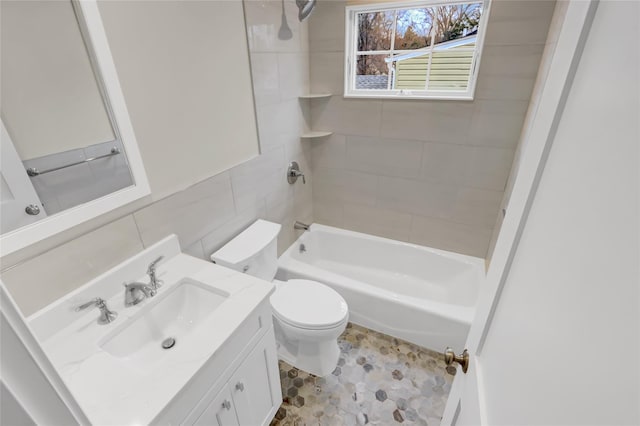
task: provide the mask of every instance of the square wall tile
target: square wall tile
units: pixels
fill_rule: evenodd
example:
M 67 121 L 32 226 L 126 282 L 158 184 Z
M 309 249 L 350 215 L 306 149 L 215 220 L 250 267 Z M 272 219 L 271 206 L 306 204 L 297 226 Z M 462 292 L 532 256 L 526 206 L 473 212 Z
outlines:
M 454 222 L 488 228 L 492 228 L 496 220 L 503 195 L 503 191 L 496 191 L 473 188 L 460 188 L 457 192 L 457 198 L 454 205 L 453 211 L 448 217 L 440 217 Z
M 401 212 L 426 216 L 444 218 L 448 218 L 453 214 L 455 205 L 458 199 L 458 194 L 459 188 L 455 186 L 435 183 L 417 180 L 380 176 L 379 179 L 379 184 L 377 205 L 380 207 Z
M 515 151 L 512 149 L 506 149 L 487 147 L 473 147 L 473 154 L 469 166 L 465 175 L 465 185 L 471 187 L 499 191 L 503 191 L 512 166 Z
M 346 136 L 334 133 L 334 134 L 328 137 L 318 139 L 311 141 L 312 165 L 314 171 L 319 168 L 346 168 Z
M 383 208 L 350 203 L 344 204 L 344 226 L 348 229 L 402 241 L 408 241 L 410 232 L 411 222 L 411 215 Z
M 345 44 L 345 8 L 348 2 L 340 0 L 319 0 L 309 21 L 309 30 L 310 52 L 318 52 L 343 51 Z
M 224 172 L 152 204 L 136 212 L 134 216 L 144 244 L 147 247 L 170 234 L 176 234 L 182 247 L 188 247 L 211 231 L 232 218 L 235 214 L 235 210 L 230 176 L 228 172 Z
M 334 202 L 335 203 L 356 203 L 362 205 L 367 205 L 374 206 L 376 203 L 378 184 L 378 176 L 374 174 L 363 173 L 355 171 L 347 170 L 323 168 L 319 168 L 314 171 L 313 193 L 314 203 Z
M 520 137 L 522 127 L 528 107 L 528 101 L 482 100 L 474 101 L 474 107 L 473 116 L 468 134 L 468 144 L 473 145 L 493 146 L 503 148 L 515 149 Z
M 278 68 L 279 78 L 280 96 L 282 100 L 293 99 L 298 100 L 299 96 L 309 93 L 309 56 L 307 52 L 301 53 L 278 53 Z
M 375 137 L 347 136 L 346 143 L 346 160 L 350 169 L 383 175 L 402 177 L 417 177 L 420 173 L 424 142 L 395 139 L 390 139 Z
M 339 95 L 343 93 L 344 89 L 344 69 L 345 56 L 343 52 L 322 52 L 310 51 L 310 62 L 311 92 L 316 93 L 331 93 L 335 95 Z M 317 100 L 313 102 L 319 102 L 322 100 Z
M 301 50 L 301 38 L 307 36 L 297 18 L 298 12 L 298 8 L 293 0 L 286 0 L 283 2 L 279 0 L 244 0 L 245 19 L 247 30 L 247 34 L 250 52 L 296 52 Z M 283 6 L 288 25 L 292 32 L 292 38 L 287 40 L 281 40 L 278 36 L 278 32 L 280 28 L 283 11 Z
M 500 0 L 492 2 L 489 21 L 485 38 L 485 45 L 512 45 L 545 44 L 556 1 L 551 0 Z
M 314 199 L 314 222 L 340 228 L 344 228 L 344 212 L 343 203 L 339 202 L 331 202 L 324 200 L 320 202 Z
M 205 256 L 201 240 L 197 240 L 194 244 L 185 248 L 182 248 L 182 252 L 191 256 L 201 259 L 208 260 Z
M 464 183 L 472 162 L 474 148 L 469 146 L 452 144 L 426 142 L 424 145 L 424 152 L 422 157 L 421 172 L 421 177 L 429 181 L 451 185 L 460 185 Z
M 41 254 L 2 272 L 1 277 L 25 316 L 30 315 L 86 283 L 97 276 L 144 249 L 132 214 L 124 217 Z
M 350 99 L 345 99 L 340 96 L 332 96 L 328 101 L 312 102 L 311 107 L 311 127 L 315 130 L 325 130 L 347 135 L 378 136 L 380 132 L 380 126 L 382 111 L 382 100 L 376 100 Z
M 484 258 L 485 257 L 491 236 L 491 229 L 468 225 L 450 222 L 441 219 L 418 216 L 413 216 L 411 229 L 410 242 L 426 246 Z
M 219 249 L 258 219 L 262 219 L 266 218 L 266 209 L 264 203 L 261 205 L 257 205 L 240 212 L 230 220 L 222 224 L 214 230 L 204 236 L 200 242 L 203 252 L 203 258 L 210 261 L 210 255 Z
M 250 55 L 254 97 L 257 109 L 263 105 L 276 103 L 280 101 L 279 72 L 278 65 L 278 53 L 251 53 Z
M 473 110 L 473 104 L 469 102 L 449 101 L 385 100 L 383 104 L 381 131 L 381 137 L 390 138 L 441 142 L 459 144 L 466 142 Z

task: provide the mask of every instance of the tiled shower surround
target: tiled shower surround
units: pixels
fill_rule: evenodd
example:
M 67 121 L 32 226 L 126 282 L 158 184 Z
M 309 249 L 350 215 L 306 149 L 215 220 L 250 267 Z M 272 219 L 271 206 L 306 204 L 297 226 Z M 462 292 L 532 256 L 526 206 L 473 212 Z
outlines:
M 350 323 L 339 339 L 341 354 L 336 368 L 332 374 L 325 377 L 317 377 L 293 367 L 284 362 L 280 361 L 280 374 L 284 401 L 271 425 L 275 426 L 294 425 L 298 426 L 323 425 L 327 426 L 376 424 L 381 425 L 405 424 L 412 425 L 439 425 L 450 389 L 453 377 L 446 372 L 442 355 L 401 340 Z
M 524 120 L 529 108 L 532 91 L 547 38 L 547 33 L 556 2 L 543 0 L 492 1 L 479 71 L 474 101 L 343 98 L 345 43 L 345 6 L 360 2 L 349 0 L 319 0 L 309 23 L 310 87 L 313 93 L 332 93 L 333 97 L 312 102 L 310 113 L 312 130 L 334 132 L 330 137 L 314 141 L 312 149 L 314 219 L 320 223 L 479 257 L 486 257 Z

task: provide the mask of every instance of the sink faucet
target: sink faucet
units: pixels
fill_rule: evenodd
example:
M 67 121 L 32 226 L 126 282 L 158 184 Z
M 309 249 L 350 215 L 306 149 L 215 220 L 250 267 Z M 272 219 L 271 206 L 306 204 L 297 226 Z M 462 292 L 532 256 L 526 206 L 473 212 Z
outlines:
M 156 290 L 149 284 L 142 283 L 138 282 L 133 282 L 131 283 L 123 283 L 125 290 L 125 307 L 134 306 L 142 302 L 145 298 L 149 298 L 155 296 Z
M 157 291 L 158 288 L 162 286 L 163 281 L 156 278 L 156 266 L 160 261 L 164 259 L 164 256 L 160 256 L 152 262 L 150 264 L 148 267 L 147 273 L 150 279 L 150 283 L 149 284 L 154 291 Z
M 83 304 L 76 307 L 74 311 L 78 312 L 93 306 L 100 308 L 100 315 L 97 321 L 99 325 L 104 325 L 113 322 L 117 317 L 117 312 L 109 310 L 107 306 L 105 301 L 101 298 L 95 298 Z

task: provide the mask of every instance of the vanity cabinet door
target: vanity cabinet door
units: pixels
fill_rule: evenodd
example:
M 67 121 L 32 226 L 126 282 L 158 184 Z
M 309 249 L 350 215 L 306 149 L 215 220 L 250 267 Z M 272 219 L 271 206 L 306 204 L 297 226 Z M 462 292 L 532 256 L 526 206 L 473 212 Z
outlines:
M 243 426 L 268 424 L 282 402 L 282 397 L 279 376 L 279 371 L 273 326 L 265 335 L 236 371 L 229 382 L 229 390 L 231 391 L 239 423 Z
M 209 405 L 199 418 L 195 421 L 194 425 L 203 426 L 240 426 L 236 413 L 230 391 L 228 387 L 224 387 Z

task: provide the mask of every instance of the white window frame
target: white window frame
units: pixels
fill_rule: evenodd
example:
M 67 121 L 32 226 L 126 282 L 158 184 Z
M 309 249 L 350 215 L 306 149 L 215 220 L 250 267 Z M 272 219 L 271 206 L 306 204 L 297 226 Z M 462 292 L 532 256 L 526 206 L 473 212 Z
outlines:
M 363 5 L 347 6 L 345 16 L 345 59 L 344 82 L 344 98 L 351 98 L 413 99 L 450 100 L 473 100 L 474 96 L 482 51 L 489 17 L 491 0 L 414 0 L 410 1 L 387 3 L 378 3 Z M 447 91 L 441 90 L 373 89 L 356 89 L 355 85 L 356 75 L 356 58 L 358 30 L 357 25 L 357 14 L 364 12 L 377 12 L 397 9 L 451 5 L 473 3 L 482 1 L 483 7 L 482 15 L 480 19 L 478 32 L 469 83 L 466 90 Z

